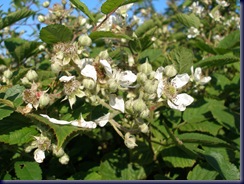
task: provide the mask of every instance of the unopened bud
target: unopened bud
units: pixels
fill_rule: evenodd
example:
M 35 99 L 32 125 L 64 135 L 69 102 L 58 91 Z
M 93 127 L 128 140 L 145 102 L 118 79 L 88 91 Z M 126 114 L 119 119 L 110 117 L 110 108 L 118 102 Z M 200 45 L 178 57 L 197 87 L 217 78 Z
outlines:
M 131 113 L 133 113 L 133 106 L 134 100 L 132 99 L 130 99 L 125 102 L 125 106 L 126 110 L 130 112 Z
M 83 46 L 90 46 L 92 42 L 91 38 L 87 35 L 83 35 L 78 38 L 79 43 Z
M 136 113 L 140 113 L 146 109 L 147 109 L 147 107 L 143 100 L 142 99 L 138 99 L 136 100 L 135 100 L 133 104 L 133 108 Z
M 45 49 L 45 46 L 43 45 L 39 45 L 38 49 L 40 50 L 40 51 Z
M 83 83 L 84 87 L 90 90 L 95 89 L 93 88 L 97 85 L 96 84 L 94 80 L 89 78 L 85 78 L 83 81 Z
M 80 25 L 81 26 L 82 26 L 86 23 L 86 19 L 84 17 L 80 17 L 79 16 L 78 21 Z
M 141 124 L 143 125 L 139 125 L 139 127 L 142 133 L 148 133 L 149 129 L 148 125 L 145 123 Z
M 47 8 L 50 4 L 50 2 L 48 1 L 44 1 L 46 2 L 43 2 L 42 6 L 45 8 Z
M 50 100 L 50 98 L 48 94 L 44 93 L 40 96 L 39 103 L 41 109 L 49 104 Z
M 151 63 L 150 65 L 148 61 L 146 61 L 146 62 L 138 66 L 138 71 L 146 74 L 147 75 L 151 73 L 152 72 L 152 68 Z
M 109 57 L 108 51 L 106 50 L 102 51 L 99 53 L 100 60 L 101 59 L 108 59 Z
M 110 92 L 112 93 L 117 91 L 118 87 L 118 83 L 113 79 L 112 79 L 108 81 L 108 87 Z
M 36 162 L 41 163 L 42 163 L 45 158 L 45 152 L 44 151 L 40 149 L 36 149 L 34 152 L 34 158 Z
M 3 76 L 7 79 L 10 79 L 12 77 L 13 73 L 13 72 L 8 69 L 7 70 L 3 72 Z
M 143 84 L 144 84 L 147 79 L 147 75 L 144 73 L 140 72 L 138 73 L 137 74 L 137 79 L 138 83 Z
M 30 81 L 36 81 L 38 78 L 38 73 L 37 75 L 36 71 L 32 70 L 29 70 L 26 75 L 27 79 Z
M 151 94 L 156 92 L 158 86 L 156 80 L 146 80 L 144 87 L 144 91 L 147 93 Z
M 140 118 L 146 119 L 147 118 L 148 118 L 150 112 L 149 109 L 147 109 L 143 110 L 140 114 Z
M 40 22 L 44 22 L 45 20 L 45 16 L 41 15 L 38 16 L 38 21 Z
M 59 162 L 64 165 L 68 164 L 69 160 L 69 156 L 66 154 L 63 155 L 63 156 L 59 158 Z
M 52 64 L 51 65 L 51 70 L 55 73 L 59 73 L 62 69 L 62 68 L 61 64 L 60 64 L 56 62 Z
M 52 150 L 53 154 L 57 156 L 58 157 L 60 157 L 64 155 L 65 153 L 63 149 L 64 148 L 60 148 L 58 149 L 57 145 L 53 144 L 52 145 Z
M 62 0 L 62 4 L 65 5 L 67 3 L 66 0 Z
M 130 149 L 132 149 L 136 146 L 138 145 L 135 143 L 136 141 L 136 139 L 134 135 L 131 135 L 128 131 L 125 135 L 125 137 L 124 142 L 126 146 Z
M 175 76 L 177 73 L 177 71 L 173 65 L 167 65 L 164 70 L 166 76 L 171 77 Z

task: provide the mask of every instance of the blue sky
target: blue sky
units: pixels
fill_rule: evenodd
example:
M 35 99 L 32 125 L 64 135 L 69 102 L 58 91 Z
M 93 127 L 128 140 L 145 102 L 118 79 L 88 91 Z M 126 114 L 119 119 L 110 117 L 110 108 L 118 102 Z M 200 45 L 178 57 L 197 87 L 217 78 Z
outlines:
M 101 0 L 80 0 L 85 4 L 86 4 L 89 9 L 89 10 L 94 11 L 99 11 L 99 10 L 101 6 L 102 5 Z M 162 13 L 167 6 L 166 2 L 168 1 L 164 0 L 153 0 L 154 6 L 157 12 Z M 11 0 L 0 0 L 0 10 L 2 10 L 6 12 L 10 6 L 10 4 Z M 24 30 L 27 32 L 22 36 L 27 39 L 27 38 L 30 33 L 32 32 L 30 27 L 28 26 L 21 26 L 21 24 L 17 30 L 18 32 L 22 30 Z M 60 0 L 50 0 L 50 2 L 51 2 L 49 7 L 52 7 L 54 3 L 59 3 L 62 1 Z M 35 24 L 40 23 L 36 20 L 34 21 L 29 18 L 27 23 L 30 24 Z M 42 11 L 38 13 L 40 13 L 46 15 L 48 10 L 46 8 L 42 8 Z M 42 3 L 47 0 L 39 0 L 40 4 L 42 4 Z M 36 7 L 31 6 L 31 8 L 35 8 Z M 42 27 L 47 25 L 43 24 Z M 105 2 L 105 0 L 102 0 L 102 2 Z M 67 2 L 70 0 L 66 0 Z M 28 39 L 32 39 L 30 38 L 28 38 Z M 12 29 L 14 28 L 13 26 Z

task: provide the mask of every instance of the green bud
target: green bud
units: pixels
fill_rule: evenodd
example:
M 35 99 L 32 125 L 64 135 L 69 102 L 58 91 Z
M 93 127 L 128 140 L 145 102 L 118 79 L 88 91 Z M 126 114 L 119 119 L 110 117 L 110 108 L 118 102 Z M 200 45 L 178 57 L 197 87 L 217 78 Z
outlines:
M 108 59 L 109 57 L 108 51 L 106 50 L 102 51 L 99 53 L 100 60 L 101 59 Z
M 126 101 L 125 104 L 125 109 L 131 113 L 133 113 L 133 108 L 134 100 L 132 99 L 130 99 Z
M 48 1 L 44 1 L 46 2 L 43 2 L 42 6 L 45 8 L 47 8 L 50 4 L 50 2 Z
M 55 73 L 59 73 L 62 69 L 62 67 L 60 63 L 54 62 L 56 63 L 51 64 L 51 70 Z
M 8 69 L 3 72 L 3 76 L 7 79 L 10 79 L 12 77 L 13 73 L 13 72 Z
M 45 16 L 41 15 L 38 16 L 38 21 L 40 22 L 44 22 L 45 20 Z
M 38 73 L 37 75 L 36 71 L 32 70 L 29 70 L 26 75 L 27 79 L 30 81 L 36 81 L 38 78 Z
M 83 46 L 89 46 L 93 43 L 92 42 L 91 38 L 87 35 L 83 35 L 78 38 L 79 43 Z
M 69 160 L 69 156 L 66 154 L 63 155 L 63 156 L 59 158 L 59 162 L 64 165 L 68 164 Z
M 171 77 L 175 76 L 177 73 L 177 71 L 173 65 L 168 65 L 166 66 L 164 71 L 166 76 Z
M 146 62 L 138 66 L 138 71 L 146 74 L 147 75 L 151 73 L 152 72 L 152 68 L 151 64 L 147 63 L 149 62 L 147 60 Z
M 135 100 L 133 104 L 133 108 L 135 112 L 136 113 L 140 113 L 146 109 L 147 109 L 147 107 L 143 100 L 139 98 L 140 99 Z
M 156 80 L 146 80 L 144 86 L 144 91 L 147 93 L 151 94 L 156 92 L 157 88 L 157 84 Z
M 147 124 L 145 123 L 141 124 L 143 125 L 139 125 L 139 127 L 142 133 L 148 133 L 149 132 L 149 128 Z
M 50 101 L 50 99 L 49 95 L 44 92 L 40 97 L 39 100 L 39 104 L 41 109 L 48 105 Z
M 52 150 L 53 154 L 57 156 L 58 157 L 60 157 L 64 155 L 65 153 L 63 149 L 64 148 L 60 148 L 58 149 L 57 145 L 53 144 L 52 145 Z
M 111 93 L 116 92 L 118 88 L 118 84 L 114 79 L 110 79 L 108 82 L 108 86 L 109 90 Z
M 147 75 L 144 73 L 141 72 L 137 73 L 137 82 L 141 84 L 144 84 L 147 79 Z
M 95 89 L 93 88 L 97 85 L 96 84 L 94 80 L 89 78 L 85 78 L 84 80 L 83 78 L 83 83 L 84 87 L 90 90 Z
M 147 109 L 143 110 L 140 114 L 140 118 L 146 119 L 147 118 L 148 118 L 150 112 L 149 109 Z

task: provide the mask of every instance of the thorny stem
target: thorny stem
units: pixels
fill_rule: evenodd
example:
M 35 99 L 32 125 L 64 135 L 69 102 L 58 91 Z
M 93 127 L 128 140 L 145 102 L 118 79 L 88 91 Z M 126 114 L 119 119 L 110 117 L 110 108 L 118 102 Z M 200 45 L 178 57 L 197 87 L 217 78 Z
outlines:
M 120 130 L 117 128 L 120 127 L 122 126 L 118 124 L 115 120 L 111 119 L 109 119 L 110 124 L 112 125 L 115 130 L 120 136 L 123 140 L 124 138 L 124 137 Z M 118 126 L 119 127 L 117 127 L 117 126 Z

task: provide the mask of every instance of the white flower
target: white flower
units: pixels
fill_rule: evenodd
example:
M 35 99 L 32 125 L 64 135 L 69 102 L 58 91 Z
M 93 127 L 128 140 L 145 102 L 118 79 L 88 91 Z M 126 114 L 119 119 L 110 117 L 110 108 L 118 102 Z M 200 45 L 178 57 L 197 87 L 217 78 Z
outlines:
M 96 70 L 94 66 L 89 64 L 84 65 L 86 66 L 81 70 L 81 73 L 83 76 L 91 78 L 95 81 L 97 80 L 97 74 Z
M 122 17 L 126 18 L 128 16 L 127 13 L 128 9 L 130 9 L 133 5 L 133 3 L 132 3 L 119 7 L 116 11 L 116 13 L 120 14 Z
M 199 30 L 198 29 L 194 27 L 190 27 L 190 29 L 188 29 L 188 33 L 187 37 L 190 38 L 195 38 L 198 34 L 199 36 Z
M 104 22 L 103 23 L 98 29 L 100 31 L 110 31 L 112 27 L 113 24 L 116 24 L 122 21 L 120 21 L 120 18 L 116 17 L 118 16 L 112 15 L 110 16 L 109 16 L 107 20 Z M 97 26 L 107 17 L 105 16 L 101 18 L 98 20 Z
M 109 105 L 113 108 L 122 112 L 123 113 L 124 113 L 125 107 L 124 101 L 122 97 L 118 96 L 118 98 L 115 94 L 111 94 L 109 98 Z
M 185 73 L 186 74 L 179 74 L 174 77 L 171 81 L 172 86 L 173 86 L 177 89 L 178 89 L 186 85 L 189 81 L 190 77 L 189 75 Z
M 120 75 L 119 82 L 121 86 L 126 88 L 127 87 L 128 87 L 133 83 L 136 81 L 137 77 L 135 74 L 130 71 L 126 70 L 128 71 L 121 72 Z
M 197 1 L 198 2 L 193 2 L 191 6 L 189 7 L 189 11 L 190 10 L 194 13 L 200 16 L 201 16 L 201 14 L 203 11 L 204 10 L 203 7 L 199 6 L 199 2 Z
M 64 120 L 58 120 L 54 118 L 50 118 L 49 116 L 44 114 L 40 114 L 41 116 L 48 119 L 51 123 L 64 125 L 68 124 L 72 123 Z
M 218 10 L 213 10 L 215 11 L 211 11 L 209 14 L 210 17 L 216 21 L 218 22 L 222 21 L 220 20 L 224 18 L 220 15 L 220 11 Z
M 179 94 L 175 97 L 171 99 L 168 99 L 167 102 L 170 108 L 175 109 L 180 111 L 184 111 L 186 108 L 186 106 L 189 106 L 194 100 L 194 98 L 189 95 L 185 93 L 181 93 L 183 94 Z
M 34 158 L 37 163 L 42 163 L 45 158 L 45 152 L 44 151 L 40 149 L 36 149 L 34 152 Z
M 192 65 L 191 70 L 192 75 L 191 79 L 195 81 L 201 85 L 203 85 L 207 83 L 211 80 L 211 77 L 209 76 L 204 77 L 202 74 L 202 69 L 199 67 L 196 68 L 194 73 L 194 69 Z
M 216 1 L 220 6 L 225 7 L 229 6 L 229 2 L 228 4 L 225 0 L 216 0 Z

